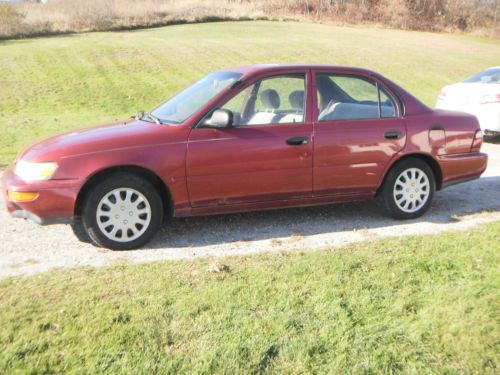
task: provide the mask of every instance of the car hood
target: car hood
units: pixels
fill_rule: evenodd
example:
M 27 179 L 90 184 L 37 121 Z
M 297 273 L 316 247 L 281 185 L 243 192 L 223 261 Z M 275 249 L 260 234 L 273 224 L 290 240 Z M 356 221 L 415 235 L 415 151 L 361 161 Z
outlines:
M 136 120 L 138 121 L 123 122 L 100 125 L 68 132 L 51 137 L 34 144 L 23 151 L 18 157 L 28 161 L 55 161 L 62 158 L 91 153 L 100 152 L 116 149 L 123 149 L 167 142 L 169 138 L 168 134 L 172 132 L 176 127 L 168 125 L 160 125 L 144 121 Z

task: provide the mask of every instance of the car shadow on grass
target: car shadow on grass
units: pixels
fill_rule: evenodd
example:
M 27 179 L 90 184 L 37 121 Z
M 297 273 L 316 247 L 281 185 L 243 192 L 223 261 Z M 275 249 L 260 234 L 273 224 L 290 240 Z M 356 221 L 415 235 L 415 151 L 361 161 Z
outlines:
M 477 180 L 447 188 L 437 193 L 430 209 L 423 217 L 414 220 L 402 221 L 389 218 L 375 200 L 344 204 L 275 210 L 223 215 L 173 219 L 147 247 L 155 249 L 195 247 L 283 238 L 298 238 L 322 234 L 347 232 L 355 230 L 367 230 L 377 228 L 394 227 L 394 234 L 397 236 L 399 227 L 404 224 L 426 223 L 447 224 L 456 222 L 461 216 L 490 211 L 500 211 L 500 176 L 488 176 Z

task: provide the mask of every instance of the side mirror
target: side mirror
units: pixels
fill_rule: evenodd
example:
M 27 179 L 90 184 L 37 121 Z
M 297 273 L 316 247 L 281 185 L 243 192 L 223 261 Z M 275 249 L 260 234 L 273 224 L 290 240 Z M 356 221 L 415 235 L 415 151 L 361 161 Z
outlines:
M 205 121 L 205 125 L 209 127 L 220 128 L 224 128 L 232 126 L 233 122 L 233 114 L 230 110 L 222 109 L 218 109 L 213 112 L 211 118 Z

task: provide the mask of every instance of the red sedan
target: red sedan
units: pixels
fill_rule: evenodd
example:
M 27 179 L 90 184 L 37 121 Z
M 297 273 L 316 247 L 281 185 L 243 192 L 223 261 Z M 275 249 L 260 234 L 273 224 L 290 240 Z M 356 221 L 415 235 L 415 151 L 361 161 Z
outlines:
M 262 65 L 229 69 L 210 74 L 149 113 L 142 113 L 133 120 L 71 132 L 45 140 L 26 149 L 3 174 L 3 190 L 9 211 L 16 217 L 27 218 L 41 224 L 71 223 L 76 234 L 87 236 L 97 245 L 114 249 L 129 249 L 142 246 L 152 238 L 166 218 L 324 204 L 378 198 L 389 214 L 397 219 L 410 219 L 420 217 L 430 206 L 435 192 L 451 184 L 478 178 L 486 168 L 488 156 L 480 152 L 482 136 L 477 119 L 471 115 L 432 110 L 396 84 L 372 71 L 350 67 Z

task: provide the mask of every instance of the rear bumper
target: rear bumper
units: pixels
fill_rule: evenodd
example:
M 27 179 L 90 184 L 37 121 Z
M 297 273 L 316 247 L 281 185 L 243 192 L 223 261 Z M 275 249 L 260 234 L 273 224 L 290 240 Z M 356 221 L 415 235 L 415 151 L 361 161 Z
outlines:
M 469 181 L 480 177 L 482 173 L 486 170 L 488 158 L 488 154 L 477 152 L 473 153 L 455 154 L 438 156 L 437 159 L 441 169 L 443 178 L 442 183 L 443 188 L 459 183 Z
M 73 219 L 75 204 L 78 194 L 82 185 L 82 181 L 77 179 L 67 180 L 51 180 L 32 183 L 26 183 L 13 173 L 12 167 L 9 167 L 4 173 L 2 179 L 2 191 L 8 212 L 14 217 L 27 219 L 41 225 L 55 224 L 60 223 L 71 223 Z M 8 193 L 9 191 L 14 192 L 37 192 L 38 196 L 35 200 L 19 202 L 10 200 Z

